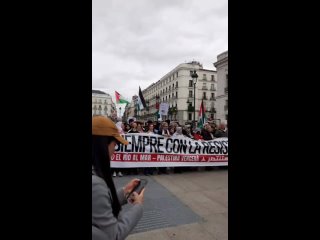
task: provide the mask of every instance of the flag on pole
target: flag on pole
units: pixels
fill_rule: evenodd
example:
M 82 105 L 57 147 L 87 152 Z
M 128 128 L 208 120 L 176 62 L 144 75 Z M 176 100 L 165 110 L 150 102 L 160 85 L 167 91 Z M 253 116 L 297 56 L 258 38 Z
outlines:
M 119 104 L 129 104 L 129 101 L 125 100 L 125 98 L 116 91 L 115 90 L 116 103 Z
M 139 91 L 138 102 L 139 110 L 142 110 L 147 107 L 146 104 L 145 100 L 142 93 L 140 86 L 139 87 Z
M 203 98 L 202 100 L 199 112 L 199 116 L 198 125 L 197 127 L 199 128 L 203 128 L 204 125 L 206 121 L 205 110 L 203 102 Z

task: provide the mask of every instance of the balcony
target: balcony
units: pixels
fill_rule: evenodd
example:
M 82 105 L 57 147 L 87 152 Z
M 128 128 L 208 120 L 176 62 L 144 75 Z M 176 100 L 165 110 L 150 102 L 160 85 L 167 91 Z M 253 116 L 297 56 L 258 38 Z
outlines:
M 203 85 L 202 90 L 208 90 L 208 89 L 205 85 L 204 87 Z
M 194 112 L 194 107 L 192 106 L 188 106 L 188 112 Z
M 214 88 L 210 88 L 211 91 L 216 91 L 216 88 L 212 87 Z
M 212 98 L 211 96 L 210 100 L 215 101 L 216 99 L 217 98 Z
M 177 112 L 177 107 L 171 107 L 170 109 L 169 107 L 168 114 L 171 115 L 175 115 Z

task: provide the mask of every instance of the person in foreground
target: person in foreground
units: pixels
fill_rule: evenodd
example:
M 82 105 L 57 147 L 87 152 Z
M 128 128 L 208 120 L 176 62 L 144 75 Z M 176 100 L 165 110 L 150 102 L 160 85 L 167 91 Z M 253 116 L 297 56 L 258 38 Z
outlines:
M 129 194 L 139 182 L 139 179 L 133 179 L 123 188 L 116 190 L 113 180 L 110 164 L 111 164 L 111 158 L 117 145 L 121 143 L 127 145 L 128 143 L 125 139 L 121 137 L 115 124 L 108 118 L 101 116 L 94 116 L 92 119 L 92 240 L 121 240 L 126 238 L 137 224 L 142 216 L 143 212 L 144 188 L 139 195 L 134 191 L 132 195 L 128 196 Z M 122 210 L 122 205 L 127 204 L 129 202 L 130 206 L 126 211 Z

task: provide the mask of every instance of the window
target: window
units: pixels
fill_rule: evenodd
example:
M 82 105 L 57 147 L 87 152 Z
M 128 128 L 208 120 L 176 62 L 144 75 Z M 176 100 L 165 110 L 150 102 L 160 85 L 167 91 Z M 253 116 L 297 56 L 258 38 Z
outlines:
M 176 82 L 176 88 L 178 88 L 178 82 Z
M 163 103 L 164 101 L 164 96 L 163 98 Z
M 167 90 L 168 90 L 166 86 L 166 92 L 167 94 Z
M 193 80 L 189 80 L 189 87 L 193 87 Z
M 214 91 L 215 90 L 214 85 L 215 84 L 211 84 L 211 86 L 210 90 Z
M 189 91 L 189 97 L 192 97 L 192 91 Z
M 174 98 L 174 93 L 172 93 L 172 98 Z
M 167 95 L 166 97 L 166 102 L 167 100 Z
M 178 92 L 176 92 L 176 98 L 178 98 Z
M 214 75 L 211 75 L 211 81 L 214 81 Z
M 226 74 L 226 88 L 228 88 L 228 74 Z
M 213 100 L 215 98 L 214 93 L 211 93 L 211 100 Z
M 174 89 L 174 83 L 172 86 L 172 89 Z
M 174 75 L 172 75 L 172 80 L 174 80 Z
M 192 120 L 192 113 L 189 113 L 188 116 L 188 120 Z
M 207 80 L 206 75 L 207 74 L 203 74 L 203 80 Z
M 206 100 L 207 99 L 206 96 L 206 92 L 203 92 L 203 99 Z
M 204 81 L 202 89 L 205 90 L 207 90 L 207 87 L 205 82 Z
M 176 72 L 176 76 L 178 79 L 178 72 Z

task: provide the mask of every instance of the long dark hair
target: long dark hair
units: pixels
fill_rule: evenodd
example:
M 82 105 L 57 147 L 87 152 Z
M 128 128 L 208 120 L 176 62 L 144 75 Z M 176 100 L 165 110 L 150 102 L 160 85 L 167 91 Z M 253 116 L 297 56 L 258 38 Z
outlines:
M 121 209 L 121 206 L 118 199 L 117 194 L 113 180 L 110 166 L 110 162 L 111 160 L 109 156 L 108 145 L 113 141 L 117 141 L 114 137 L 102 136 L 98 136 L 92 135 L 92 166 L 93 166 L 96 173 L 99 177 L 103 178 L 109 188 L 111 192 L 112 198 L 112 210 L 115 217 L 118 217 L 118 215 Z

